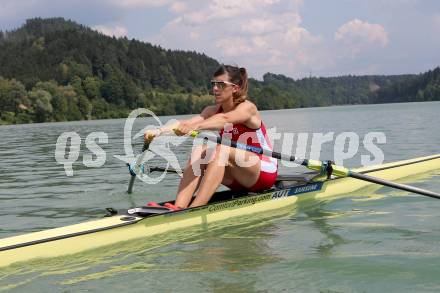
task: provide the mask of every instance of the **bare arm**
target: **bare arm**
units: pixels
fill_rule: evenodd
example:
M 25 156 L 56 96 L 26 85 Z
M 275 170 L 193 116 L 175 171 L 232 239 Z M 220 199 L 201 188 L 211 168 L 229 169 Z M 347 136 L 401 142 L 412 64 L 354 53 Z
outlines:
M 199 114 L 194 116 L 189 119 L 176 121 L 172 124 L 166 125 L 160 128 L 162 132 L 168 132 L 172 131 L 178 127 L 180 125 L 185 125 L 189 126 L 196 125 L 213 116 L 217 111 L 218 106 L 208 106 Z
M 254 104 L 249 102 L 245 102 L 240 104 L 233 110 L 229 112 L 225 113 L 218 113 L 213 115 L 206 119 L 197 122 L 192 125 L 195 130 L 219 130 L 223 128 L 226 123 L 236 124 L 241 123 L 254 128 L 258 128 L 260 121 L 257 109 Z
M 216 114 L 218 107 L 219 106 L 208 106 L 198 115 L 195 116 L 187 120 L 183 120 L 180 122 L 187 124 L 195 124 L 200 123 L 205 120 Z

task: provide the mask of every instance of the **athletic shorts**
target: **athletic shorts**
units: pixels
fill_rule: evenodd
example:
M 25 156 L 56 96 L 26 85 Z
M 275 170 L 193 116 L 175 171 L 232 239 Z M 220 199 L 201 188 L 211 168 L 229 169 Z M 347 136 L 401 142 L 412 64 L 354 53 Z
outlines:
M 230 184 L 226 186 L 232 190 L 235 191 L 241 191 L 246 190 L 254 192 L 269 189 L 275 184 L 277 176 L 277 173 L 269 173 L 264 171 L 260 171 L 260 173 L 259 177 L 257 181 L 254 185 L 249 188 L 243 187 L 240 183 L 235 180 Z

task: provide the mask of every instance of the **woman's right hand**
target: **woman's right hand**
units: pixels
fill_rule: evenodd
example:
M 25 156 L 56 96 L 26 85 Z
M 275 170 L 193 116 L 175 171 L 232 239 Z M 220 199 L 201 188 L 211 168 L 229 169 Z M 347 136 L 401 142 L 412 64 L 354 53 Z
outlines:
M 159 129 L 150 129 L 146 131 L 145 131 L 144 135 L 144 139 L 145 141 L 150 142 L 157 136 L 158 136 L 163 132 Z
M 183 136 L 189 134 L 193 131 L 195 130 L 195 126 L 193 124 L 186 122 L 180 122 L 178 126 L 173 129 L 174 133 L 179 136 Z

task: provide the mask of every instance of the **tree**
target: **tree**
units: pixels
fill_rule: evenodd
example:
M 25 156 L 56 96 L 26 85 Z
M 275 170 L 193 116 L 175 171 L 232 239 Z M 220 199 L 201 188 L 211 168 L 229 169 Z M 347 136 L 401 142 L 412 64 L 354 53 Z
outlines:
M 124 84 L 121 72 L 118 71 L 120 70 L 114 69 L 111 65 L 107 64 L 105 66 L 105 73 L 104 82 L 101 88 L 101 93 L 105 100 L 112 103 L 119 105 L 125 105 L 124 98 Z
M 57 95 L 59 91 L 58 87 L 59 87 L 55 80 L 49 80 L 51 81 L 46 81 L 42 82 L 42 81 L 36 83 L 36 84 L 33 89 L 35 90 L 39 89 L 44 90 L 48 92 L 53 96 Z
M 88 99 L 84 96 L 79 96 L 78 101 L 78 108 L 82 115 L 83 119 L 86 118 L 84 119 L 90 120 L 92 115 L 92 105 Z
M 16 113 L 19 109 L 20 105 L 27 107 L 30 105 L 25 88 L 22 83 L 14 79 L 10 80 L 4 79 L 0 77 L 0 114 L 4 112 L 9 112 Z
M 194 101 L 193 95 L 190 94 L 187 98 L 186 101 L 186 108 L 187 112 L 185 113 L 191 114 L 193 113 Z
M 78 95 L 85 95 L 85 92 L 82 85 L 82 81 L 80 77 L 76 76 L 74 76 L 70 82 L 70 84 Z
M 96 77 L 88 77 L 83 81 L 83 85 L 86 96 L 91 99 L 95 99 L 100 97 L 101 96 L 100 91 L 100 86 L 101 84 L 98 78 Z
M 91 113 L 92 119 L 101 119 L 110 118 L 109 110 L 109 106 L 107 102 L 103 99 L 101 98 L 96 99 L 92 100 L 92 111 Z
M 38 122 L 43 122 L 50 121 L 52 117 L 53 109 L 53 107 L 51 103 L 52 97 L 50 93 L 44 90 L 38 89 L 30 91 L 29 93 L 29 97 L 32 102 L 35 117 L 35 121 Z
M 67 120 L 68 106 L 68 102 L 66 97 L 60 93 L 54 95 L 52 101 L 53 109 L 54 107 L 53 113 L 53 117 L 55 121 L 65 121 Z
M 140 93 L 140 91 L 132 81 L 128 80 L 129 81 L 124 82 L 124 88 L 123 86 L 124 93 L 124 97 L 125 103 L 128 107 L 133 108 L 137 107 L 138 105 L 138 97 Z
M 67 86 L 60 87 L 60 97 L 61 99 L 65 99 L 67 103 L 67 107 L 68 111 L 65 112 L 65 116 L 68 121 L 80 120 L 84 119 L 84 118 L 78 106 L 78 101 L 79 97 L 71 85 Z

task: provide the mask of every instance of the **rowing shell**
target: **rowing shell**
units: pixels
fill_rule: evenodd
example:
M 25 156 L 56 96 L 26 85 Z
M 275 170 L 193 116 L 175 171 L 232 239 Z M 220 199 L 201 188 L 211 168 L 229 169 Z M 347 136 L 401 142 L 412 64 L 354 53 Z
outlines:
M 0 267 L 23 261 L 39 258 L 46 258 L 72 254 L 116 243 L 159 234 L 174 230 L 197 225 L 204 225 L 234 217 L 280 209 L 306 199 L 323 199 L 334 196 L 348 194 L 372 184 L 368 182 L 346 177 L 317 182 L 303 182 L 299 181 L 289 186 L 281 188 L 275 188 L 259 193 L 250 193 L 238 195 L 229 191 L 216 193 L 211 202 L 207 205 L 175 212 L 151 211 L 146 207 L 142 207 L 121 211 L 111 216 L 101 219 L 53 229 L 6 238 L 0 240 Z M 356 169 L 357 172 L 388 180 L 395 180 L 440 169 L 440 154 L 431 156 L 418 158 Z

